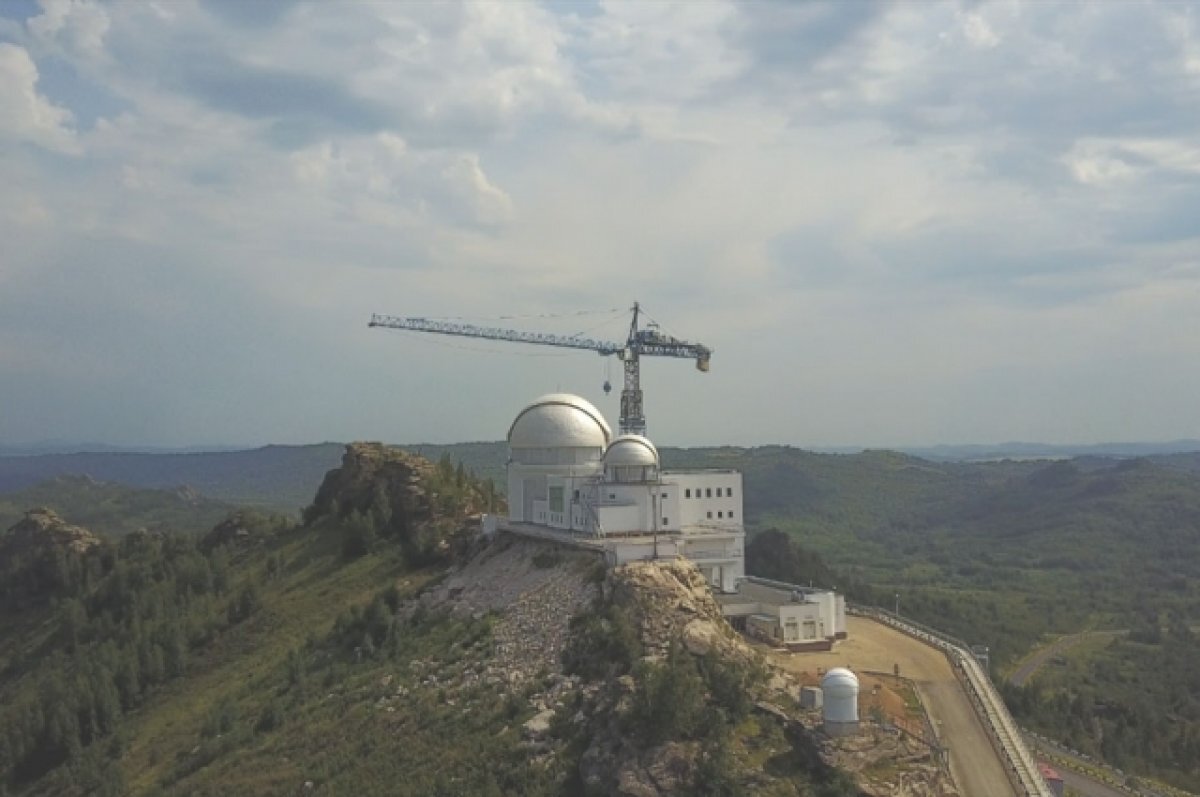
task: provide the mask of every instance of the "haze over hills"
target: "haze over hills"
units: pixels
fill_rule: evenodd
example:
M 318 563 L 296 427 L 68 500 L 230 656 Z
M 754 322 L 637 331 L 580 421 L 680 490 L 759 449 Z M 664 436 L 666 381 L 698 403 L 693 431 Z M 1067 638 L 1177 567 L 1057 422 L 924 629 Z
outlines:
M 0 494 L 26 488 L 61 475 L 87 475 L 95 479 L 148 488 L 188 487 L 217 500 L 290 512 L 297 511 L 309 501 L 311 486 L 340 461 L 342 444 L 331 442 L 307 445 L 271 445 L 249 449 L 211 450 L 122 450 L 98 445 L 92 450 L 76 450 L 70 443 L 52 444 L 62 450 L 47 452 L 38 448 L 0 447 L 0 472 Z M 1017 443 L 994 445 L 951 445 L 909 449 L 899 452 L 935 462 L 952 463 L 1097 457 L 1102 468 L 1114 458 L 1145 457 L 1167 467 L 1200 471 L 1200 440 L 1184 440 L 1162 443 L 1122 443 L 1069 446 Z M 493 479 L 499 490 L 504 491 L 505 443 L 497 441 L 448 444 L 415 444 L 401 446 L 436 460 L 446 455 L 472 469 L 480 477 Z M 706 456 L 755 458 L 770 451 L 803 451 L 789 446 L 763 446 L 751 448 L 730 447 L 684 449 L 661 447 L 666 464 L 681 467 L 704 451 Z M 860 449 L 815 450 L 807 453 L 850 455 L 874 453 Z
M 0 457 L 0 493 L 27 488 L 47 479 L 67 474 L 86 475 L 98 480 L 149 488 L 172 488 L 186 485 L 209 497 L 237 504 L 259 506 L 291 512 L 303 507 L 311 497 L 312 486 L 338 463 L 343 448 L 341 444 L 328 443 L 305 446 L 267 446 L 250 450 L 215 452 L 171 452 L 167 453 L 111 452 L 64 453 Z
M 925 458 L 953 460 L 1017 458 L 1055 458 L 1085 456 L 1127 457 L 1200 452 L 1200 438 L 1182 438 L 1175 440 L 1061 444 L 1020 441 L 899 446 L 844 445 L 838 446 L 797 446 L 818 453 L 852 454 L 870 450 L 893 450 Z M 117 445 L 97 442 L 55 441 L 43 441 L 23 444 L 0 444 L 0 457 L 24 457 L 50 455 L 96 454 L 191 454 L 244 452 L 266 448 L 305 448 L 333 443 L 270 444 L 265 446 L 245 445 L 148 446 Z M 396 443 L 401 447 L 413 449 L 478 446 L 491 446 L 493 440 L 461 443 Z
M 769 561 L 773 578 L 842 588 L 855 600 L 900 609 L 903 614 L 991 648 L 993 665 L 1001 671 L 1049 635 L 1094 628 L 1141 629 L 1137 640 L 1104 652 L 1084 681 L 1039 692 L 1037 683 L 1009 697 L 1026 721 L 1078 748 L 1185 786 L 1200 786 L 1200 772 L 1186 763 L 1200 746 L 1200 708 L 1189 667 L 1179 665 L 1200 655 L 1187 629 L 1200 621 L 1200 454 L 1184 452 L 1131 458 L 1091 455 L 1069 460 L 1004 459 L 993 461 L 930 460 L 891 450 L 829 455 L 785 446 L 662 449 L 667 468 L 728 467 L 743 471 L 747 527 L 771 549 L 755 566 Z M 17 481 L 82 463 L 90 472 L 167 484 L 170 491 L 143 494 L 81 477 L 65 477 L 0 495 L 0 521 L 35 505 L 48 505 L 69 521 L 118 535 L 150 524 L 157 513 L 175 517 L 168 527 L 197 529 L 228 509 L 226 503 L 206 502 L 194 491 L 172 489 L 181 482 L 206 485 L 208 494 L 238 496 L 257 507 L 284 507 L 291 515 L 312 500 L 312 486 L 341 461 L 343 446 L 324 445 L 194 454 L 98 454 L 0 458 L 0 472 Z M 496 442 L 418 447 L 447 477 L 463 467 L 502 488 L 506 445 Z M 1162 673 L 1152 685 L 1123 682 L 1121 674 L 1132 665 Z M 1166 714 L 1141 707 L 1150 693 L 1160 696 Z M 369 542 L 371 525 L 348 526 Z M 786 541 L 799 542 L 809 553 L 788 553 Z M 765 534 L 774 527 L 787 536 Z

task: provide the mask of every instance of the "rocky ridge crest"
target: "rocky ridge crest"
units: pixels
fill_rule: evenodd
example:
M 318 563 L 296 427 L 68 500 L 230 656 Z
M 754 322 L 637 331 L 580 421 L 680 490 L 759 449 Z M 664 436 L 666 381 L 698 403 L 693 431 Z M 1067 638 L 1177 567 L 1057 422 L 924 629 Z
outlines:
M 423 458 L 377 442 L 356 442 L 347 445 L 340 466 L 327 473 L 310 506 L 305 512 L 306 522 L 330 515 L 344 517 L 354 512 L 367 513 L 379 509 L 380 503 L 386 503 L 390 514 L 404 517 L 409 524 L 431 519 L 434 514 L 433 502 L 425 486 L 434 472 L 434 465 Z
M 68 523 L 53 510 L 44 506 L 26 511 L 24 518 L 10 528 L 0 540 L 0 558 L 6 559 L 24 554 L 63 551 L 81 555 L 103 544 L 101 539 L 88 529 Z

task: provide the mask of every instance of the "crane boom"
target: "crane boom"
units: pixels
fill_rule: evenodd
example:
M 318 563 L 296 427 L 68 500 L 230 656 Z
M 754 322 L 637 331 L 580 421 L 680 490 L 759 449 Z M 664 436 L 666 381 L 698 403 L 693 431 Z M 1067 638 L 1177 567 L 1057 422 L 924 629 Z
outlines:
M 611 355 L 620 351 L 623 345 L 574 336 L 563 336 L 546 333 L 529 332 L 495 327 L 483 327 L 475 325 L 414 317 L 407 318 L 373 314 L 369 326 L 418 331 L 438 334 L 573 348 L 597 351 L 603 355 Z
M 446 335 L 561 347 L 595 351 L 603 356 L 616 355 L 624 363 L 624 384 L 621 397 L 620 429 L 622 434 L 645 434 L 646 428 L 640 384 L 640 356 L 645 355 L 695 359 L 697 370 L 708 372 L 711 350 L 705 346 L 678 339 L 662 333 L 652 324 L 646 328 L 639 328 L 640 307 L 635 301 L 628 339 L 623 344 L 577 336 L 568 336 L 483 326 L 418 317 L 401 317 L 373 314 L 368 326 L 415 331 Z

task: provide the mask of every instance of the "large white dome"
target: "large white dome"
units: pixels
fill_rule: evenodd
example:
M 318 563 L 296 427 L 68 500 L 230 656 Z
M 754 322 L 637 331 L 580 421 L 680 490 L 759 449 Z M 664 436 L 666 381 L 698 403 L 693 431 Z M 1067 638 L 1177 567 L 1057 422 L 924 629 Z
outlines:
M 611 429 L 598 409 L 581 397 L 570 394 L 557 393 L 542 396 L 530 404 L 519 413 L 513 422 L 508 433 L 508 444 L 512 448 L 606 448 L 612 436 Z
M 606 466 L 632 466 L 655 467 L 659 466 L 659 456 L 655 447 L 649 439 L 639 435 L 622 435 L 613 440 L 609 446 L 604 456 L 604 462 Z

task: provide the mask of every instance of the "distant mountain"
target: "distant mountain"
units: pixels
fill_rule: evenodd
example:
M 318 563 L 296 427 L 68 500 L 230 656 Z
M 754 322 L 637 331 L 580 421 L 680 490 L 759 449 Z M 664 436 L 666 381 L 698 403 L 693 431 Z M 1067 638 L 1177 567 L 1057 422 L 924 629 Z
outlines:
M 901 448 L 902 452 L 928 459 L 955 461 L 981 461 L 1007 459 L 1066 459 L 1085 456 L 1112 457 L 1142 457 L 1200 452 L 1200 440 L 1186 439 L 1166 442 L 1142 442 L 1104 443 L 1080 445 L 1061 445 L 1023 442 L 1010 442 L 994 444 L 939 445 L 926 447 Z
M 341 444 L 326 443 L 306 446 L 269 446 L 243 451 L 184 453 L 87 452 L 0 457 L 0 494 L 20 490 L 63 475 L 87 475 L 97 480 L 147 488 L 173 488 L 185 485 L 206 496 L 234 504 L 258 506 L 292 512 L 301 509 L 311 497 L 312 485 L 320 483 L 325 473 L 339 464 L 343 449 Z
M 144 453 L 151 454 L 184 453 L 219 452 L 244 450 L 245 446 L 194 446 L 172 447 L 142 446 L 123 446 L 101 443 L 52 440 L 21 444 L 0 444 L 0 456 L 36 456 L 52 454 L 101 453 Z

